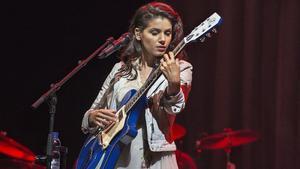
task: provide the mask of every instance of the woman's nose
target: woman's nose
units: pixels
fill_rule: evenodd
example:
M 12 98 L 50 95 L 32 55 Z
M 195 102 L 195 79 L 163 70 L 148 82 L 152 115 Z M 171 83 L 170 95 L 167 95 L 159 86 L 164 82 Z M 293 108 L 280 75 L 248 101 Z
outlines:
M 164 44 L 166 40 L 166 36 L 162 33 L 163 34 L 160 34 L 159 38 L 159 42 L 162 44 Z

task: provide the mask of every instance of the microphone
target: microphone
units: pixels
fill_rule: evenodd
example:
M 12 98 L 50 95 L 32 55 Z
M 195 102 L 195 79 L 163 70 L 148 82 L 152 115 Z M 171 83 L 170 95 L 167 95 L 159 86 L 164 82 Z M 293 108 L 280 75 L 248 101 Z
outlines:
M 131 39 L 130 34 L 131 33 L 127 32 L 122 35 L 116 40 L 115 40 L 105 48 L 102 50 L 100 54 L 98 54 L 98 59 L 103 59 L 107 57 L 116 51 L 120 49 L 124 46 L 128 44 Z

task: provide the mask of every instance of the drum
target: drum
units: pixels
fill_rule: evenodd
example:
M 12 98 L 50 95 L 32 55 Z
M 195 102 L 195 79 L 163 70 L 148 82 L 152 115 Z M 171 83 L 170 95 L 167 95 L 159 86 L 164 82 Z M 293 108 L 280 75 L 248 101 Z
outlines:
M 14 159 L 0 159 L 0 168 L 3 169 L 46 169 L 46 167 L 44 166 L 39 165 L 32 162 L 28 162 L 20 160 Z

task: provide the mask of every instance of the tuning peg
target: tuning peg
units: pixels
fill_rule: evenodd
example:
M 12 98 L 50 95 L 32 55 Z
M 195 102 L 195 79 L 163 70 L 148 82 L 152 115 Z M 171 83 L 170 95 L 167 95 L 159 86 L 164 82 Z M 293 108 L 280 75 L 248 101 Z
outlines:
M 205 37 L 203 37 L 199 39 L 201 43 L 202 41 L 202 44 L 205 40 Z
M 215 28 L 213 28 L 212 31 L 213 33 L 217 33 L 217 29 Z
M 211 37 L 211 33 L 209 31 L 207 34 L 206 32 L 206 37 L 210 38 Z

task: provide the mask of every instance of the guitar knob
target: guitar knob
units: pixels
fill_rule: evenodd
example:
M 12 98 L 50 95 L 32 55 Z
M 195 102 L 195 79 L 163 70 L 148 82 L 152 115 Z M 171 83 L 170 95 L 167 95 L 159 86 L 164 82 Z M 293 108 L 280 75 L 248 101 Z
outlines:
M 206 37 L 210 38 L 211 37 L 211 33 L 207 33 L 206 36 Z

